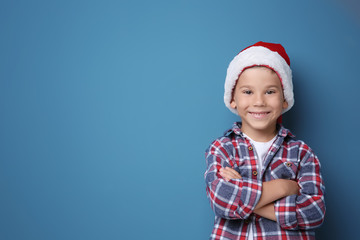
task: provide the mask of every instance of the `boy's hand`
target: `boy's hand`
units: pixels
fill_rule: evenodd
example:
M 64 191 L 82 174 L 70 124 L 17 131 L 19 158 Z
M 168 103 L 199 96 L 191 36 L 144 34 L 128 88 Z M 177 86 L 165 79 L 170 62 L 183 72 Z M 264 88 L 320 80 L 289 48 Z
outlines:
M 283 179 L 274 179 L 274 180 L 263 182 L 262 189 L 262 193 L 260 199 L 255 208 L 255 209 L 259 209 L 266 205 L 271 203 L 281 198 L 296 194 L 298 194 L 299 190 L 299 187 L 296 181 Z
M 218 171 L 220 171 L 220 175 L 227 181 L 229 181 L 231 179 L 240 179 L 241 177 L 241 175 L 235 170 L 231 168 L 227 167 L 223 168 L 222 168 Z
M 299 194 L 299 191 L 300 189 L 296 181 L 292 180 L 289 180 L 281 179 L 283 186 L 283 188 L 285 191 L 286 196 L 295 195 L 295 194 Z

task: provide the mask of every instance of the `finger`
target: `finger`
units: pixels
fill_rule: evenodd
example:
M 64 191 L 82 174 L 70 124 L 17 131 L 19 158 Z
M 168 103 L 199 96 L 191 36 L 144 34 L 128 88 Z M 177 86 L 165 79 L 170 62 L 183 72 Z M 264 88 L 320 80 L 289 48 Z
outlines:
M 235 169 L 229 168 L 225 168 L 224 171 L 225 172 L 229 174 L 234 178 L 241 178 L 241 176 Z
M 223 171 L 220 173 L 222 177 L 230 179 L 237 178 L 239 178 L 238 175 L 234 174 L 233 172 L 227 171 Z
M 222 177 L 227 181 L 230 181 L 231 179 L 231 177 L 227 176 Z
M 232 168 L 227 167 L 226 166 L 225 171 L 232 173 L 234 173 L 234 174 L 238 172 Z
M 220 170 L 220 175 L 227 181 L 229 181 L 231 179 L 231 175 L 230 177 L 229 174 L 223 170 L 221 172 Z

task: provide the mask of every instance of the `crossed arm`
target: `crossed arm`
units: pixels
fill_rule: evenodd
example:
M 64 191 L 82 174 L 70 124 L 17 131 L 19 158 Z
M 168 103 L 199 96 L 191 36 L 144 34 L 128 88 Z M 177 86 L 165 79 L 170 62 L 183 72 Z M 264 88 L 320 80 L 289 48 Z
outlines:
M 281 179 L 276 179 L 267 182 L 263 182 L 262 187 L 262 193 L 259 201 L 254 210 L 254 213 L 271 220 L 276 221 L 275 211 L 273 202 L 284 197 L 296 194 L 300 191 L 296 181 L 291 180 Z M 231 179 L 241 179 L 241 175 L 235 170 L 229 167 L 225 167 L 220 169 L 220 174 L 227 182 Z

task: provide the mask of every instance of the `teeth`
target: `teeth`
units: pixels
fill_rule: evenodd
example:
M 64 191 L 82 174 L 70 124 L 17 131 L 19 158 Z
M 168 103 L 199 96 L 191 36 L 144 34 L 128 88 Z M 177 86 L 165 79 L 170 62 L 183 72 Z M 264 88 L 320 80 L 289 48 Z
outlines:
M 256 118 L 260 118 L 265 117 L 268 113 L 267 112 L 263 112 L 259 113 L 251 112 L 250 114 Z

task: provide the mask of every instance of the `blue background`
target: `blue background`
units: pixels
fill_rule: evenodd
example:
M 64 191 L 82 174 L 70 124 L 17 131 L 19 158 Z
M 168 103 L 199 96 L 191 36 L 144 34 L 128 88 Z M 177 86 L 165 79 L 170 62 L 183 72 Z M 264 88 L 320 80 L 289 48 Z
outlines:
M 0 239 L 8 240 L 107 239 L 207 239 L 212 229 L 213 215 L 206 197 L 203 176 L 205 168 L 204 151 L 213 139 L 221 135 L 238 118 L 224 107 L 223 100 L 223 87 L 227 65 L 241 49 L 260 40 L 283 43 L 290 57 L 293 71 L 296 101 L 293 109 L 284 116 L 285 125 L 313 148 L 321 160 L 327 191 L 327 213 L 325 223 L 318 231 L 318 239 L 353 239 L 357 235 L 359 210 L 358 149 L 359 139 L 359 90 L 360 20 L 357 16 L 360 6 L 353 1 L 320 0 L 316 1 L 234 1 L 189 0 L 179 1 L 146 0 L 130 1 L 21 1 L 0 1 Z

